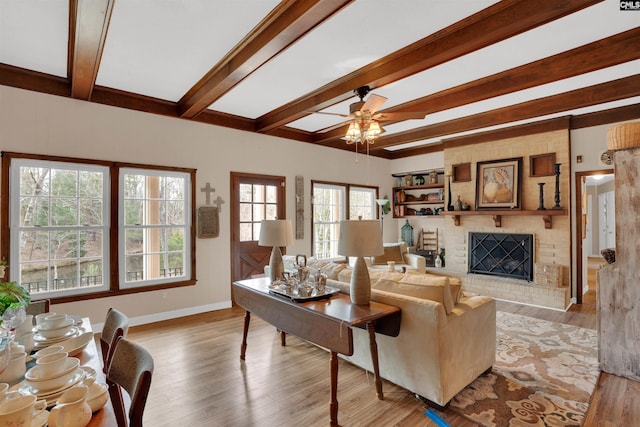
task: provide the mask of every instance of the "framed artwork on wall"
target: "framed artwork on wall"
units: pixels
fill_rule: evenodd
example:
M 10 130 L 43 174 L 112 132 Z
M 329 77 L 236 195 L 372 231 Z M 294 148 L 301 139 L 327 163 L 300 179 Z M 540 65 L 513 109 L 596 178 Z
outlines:
M 476 209 L 520 209 L 521 173 L 522 157 L 517 158 L 480 162 L 477 163 L 476 185 Z

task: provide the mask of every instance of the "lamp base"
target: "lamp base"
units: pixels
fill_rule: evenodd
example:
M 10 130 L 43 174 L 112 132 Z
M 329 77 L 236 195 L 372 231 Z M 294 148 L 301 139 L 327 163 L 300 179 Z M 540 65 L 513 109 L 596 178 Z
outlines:
M 272 284 L 275 280 L 282 279 L 284 271 L 284 265 L 280 248 L 276 246 L 272 250 L 269 263 L 269 277 Z
M 350 284 L 350 298 L 352 303 L 358 305 L 370 305 L 371 286 L 370 279 L 367 267 L 363 257 L 357 257 L 353 269 Z

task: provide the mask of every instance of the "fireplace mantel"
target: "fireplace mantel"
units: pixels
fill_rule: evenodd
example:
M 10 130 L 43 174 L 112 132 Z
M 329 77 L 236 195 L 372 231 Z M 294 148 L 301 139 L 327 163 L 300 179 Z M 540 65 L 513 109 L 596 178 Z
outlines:
M 504 216 L 525 215 L 532 216 L 536 215 L 542 217 L 545 225 L 545 229 L 552 229 L 552 216 L 566 216 L 568 212 L 565 210 L 558 210 L 548 209 L 546 210 L 486 210 L 478 211 L 480 210 L 470 211 L 444 211 L 439 214 L 443 215 L 452 216 L 454 220 L 454 226 L 460 226 L 460 217 L 470 215 L 492 215 L 496 227 L 502 227 L 501 217 Z

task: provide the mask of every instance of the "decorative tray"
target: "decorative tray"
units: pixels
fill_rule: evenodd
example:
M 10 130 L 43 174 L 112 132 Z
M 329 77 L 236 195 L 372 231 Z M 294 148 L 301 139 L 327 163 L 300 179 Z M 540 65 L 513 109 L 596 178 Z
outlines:
M 284 297 L 294 302 L 303 302 L 319 300 L 329 298 L 334 295 L 341 291 L 337 288 L 326 286 L 326 287 L 323 293 L 318 293 L 315 288 L 309 296 L 302 296 L 296 293 L 297 294 L 288 293 L 283 289 L 279 287 L 273 287 L 269 286 L 269 292 L 272 294 Z

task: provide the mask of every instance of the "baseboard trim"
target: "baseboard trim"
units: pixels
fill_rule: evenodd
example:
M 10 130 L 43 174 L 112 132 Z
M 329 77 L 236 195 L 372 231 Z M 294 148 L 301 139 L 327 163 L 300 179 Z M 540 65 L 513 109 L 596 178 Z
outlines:
M 130 326 L 136 326 L 184 317 L 197 314 L 229 308 L 232 306 L 231 300 L 218 303 L 186 308 L 186 309 L 175 310 L 164 312 L 156 313 L 149 315 L 135 317 L 129 318 Z M 96 324 L 92 324 L 92 330 L 98 332 L 102 330 L 104 323 L 100 323 Z

